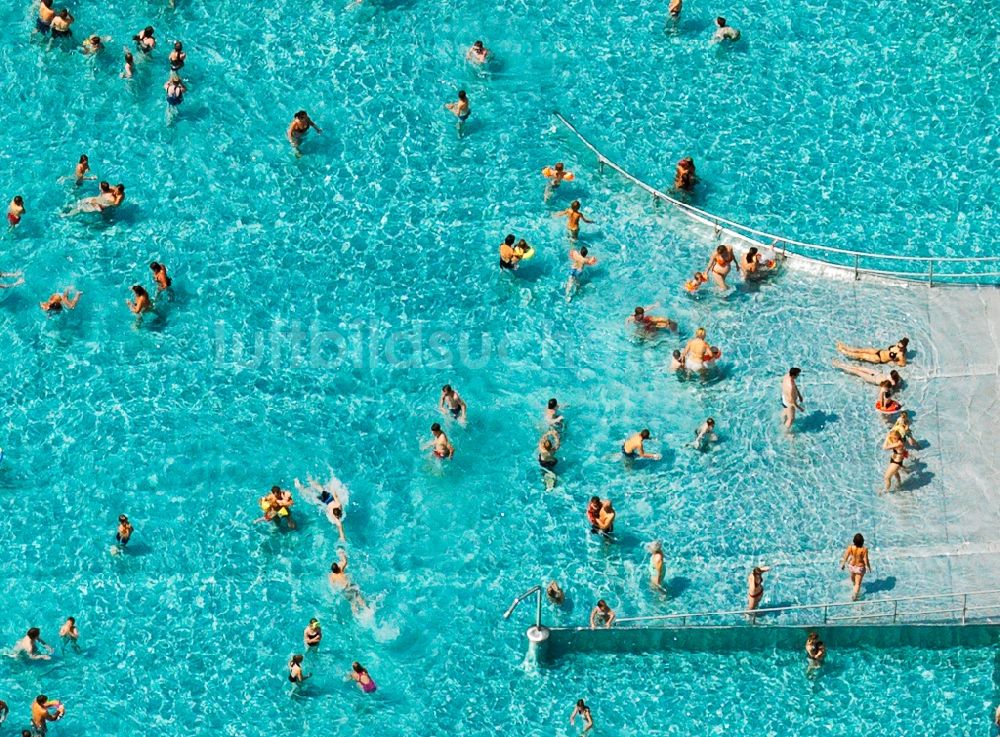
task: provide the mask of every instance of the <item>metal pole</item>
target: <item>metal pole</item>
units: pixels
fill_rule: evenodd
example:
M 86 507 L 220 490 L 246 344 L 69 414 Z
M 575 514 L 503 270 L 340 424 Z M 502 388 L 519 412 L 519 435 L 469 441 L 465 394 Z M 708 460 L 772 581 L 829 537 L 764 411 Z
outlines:
M 828 618 L 828 606 L 824 605 L 823 610 L 823 621 L 824 625 L 827 624 Z
M 542 605 L 542 593 L 540 587 L 536 593 L 537 600 L 535 625 L 537 627 L 541 627 Z
M 855 254 L 855 259 L 854 276 L 856 281 L 859 280 L 859 260 L 860 256 L 857 254 Z
M 894 600 L 893 602 L 894 606 L 893 617 L 893 624 L 895 624 L 897 620 L 898 606 L 898 600 Z
M 963 603 L 961 624 L 964 625 L 966 624 L 967 607 L 967 599 L 968 595 L 966 592 L 963 596 Z
M 928 282 L 929 288 L 933 286 L 933 260 L 929 260 L 929 271 Z

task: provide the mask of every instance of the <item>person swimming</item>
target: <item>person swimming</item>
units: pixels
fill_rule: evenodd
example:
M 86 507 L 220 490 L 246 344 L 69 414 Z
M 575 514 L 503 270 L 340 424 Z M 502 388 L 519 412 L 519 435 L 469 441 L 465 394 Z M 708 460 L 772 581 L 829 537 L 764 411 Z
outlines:
M 39 303 L 42 310 L 48 313 L 58 313 L 65 309 L 70 310 L 76 307 L 83 293 L 73 287 L 69 287 L 61 293 L 53 293 L 47 301 Z
M 156 46 L 155 32 L 153 26 L 147 26 L 137 34 L 133 36 L 133 41 L 135 42 L 137 50 L 145 54 L 150 53 Z
M 546 596 L 550 602 L 557 606 L 561 606 L 565 600 L 565 593 L 559 585 L 557 581 L 551 580 L 546 589 Z
M 713 35 L 712 42 L 717 43 L 726 41 L 735 42 L 740 39 L 740 31 L 728 25 L 726 19 L 720 16 L 715 19 L 716 30 Z
M 431 449 L 434 457 L 440 459 L 450 459 L 454 457 L 455 449 L 442 429 L 439 423 L 434 422 L 431 427 L 432 439 L 423 444 L 423 449 Z
M 154 261 L 150 263 L 150 268 L 153 274 L 153 278 L 157 288 L 158 293 L 168 290 L 172 287 L 172 279 L 168 276 L 166 268 L 158 262 Z
M 441 396 L 439 402 L 439 410 L 464 424 L 467 418 L 467 405 L 458 393 L 452 388 L 450 384 L 446 384 L 442 388 Z
M 177 72 L 184 66 L 186 59 L 186 54 L 183 50 L 183 47 L 181 41 L 175 41 L 171 52 L 168 57 L 169 66 L 171 71 Z
M 491 55 L 490 50 L 486 48 L 481 40 L 476 40 L 472 46 L 468 50 L 465 57 L 467 61 L 478 65 L 485 64 L 489 59 Z
M 131 289 L 134 295 L 134 300 L 125 299 L 125 302 L 132 312 L 138 316 L 153 310 L 152 302 L 146 289 L 139 285 L 133 285 Z
M 634 313 L 625 319 L 626 324 L 633 324 L 638 328 L 648 333 L 654 333 L 662 329 L 667 329 L 675 332 L 677 328 L 677 323 L 669 318 L 665 317 L 650 315 L 649 311 L 656 308 L 659 304 L 654 304 L 646 307 L 638 306 L 634 308 Z
M 367 694 L 373 693 L 377 690 L 377 686 L 366 669 L 358 662 L 352 662 L 352 669 L 347 676 L 356 682 L 361 691 Z

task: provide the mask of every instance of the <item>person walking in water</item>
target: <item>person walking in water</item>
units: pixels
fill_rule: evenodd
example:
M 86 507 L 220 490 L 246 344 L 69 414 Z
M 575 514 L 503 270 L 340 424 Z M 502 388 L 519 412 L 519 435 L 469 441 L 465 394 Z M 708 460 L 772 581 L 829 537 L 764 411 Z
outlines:
M 300 146 L 311 127 L 320 135 L 323 131 L 313 122 L 308 114 L 306 110 L 299 110 L 295 114 L 286 132 L 286 136 L 289 141 L 296 156 L 301 156 Z
M 445 104 L 445 108 L 454 114 L 458 121 L 456 126 L 457 134 L 461 138 L 464 132 L 464 127 L 465 123 L 471 114 L 471 106 L 465 90 L 459 90 L 456 101 Z
M 796 414 L 796 410 L 804 411 L 802 406 L 803 398 L 797 386 L 796 381 L 802 370 L 797 367 L 791 367 L 783 379 L 782 384 L 782 394 L 781 401 L 783 410 L 782 415 L 784 427 L 790 430 L 795 419 Z
M 650 554 L 649 569 L 650 579 L 650 583 L 653 588 L 660 591 L 664 590 L 662 585 L 664 574 L 664 556 L 661 542 L 657 540 L 650 543 L 647 549 Z
M 180 76 L 176 72 L 171 72 L 170 76 L 164 86 L 167 104 L 166 119 L 168 125 L 172 123 L 184 98 L 187 88 Z
M 575 199 L 567 209 L 554 213 L 553 217 L 567 217 L 567 228 L 569 236 L 572 240 L 577 240 L 579 236 L 580 221 L 590 224 L 594 222 L 586 217 L 581 210 L 581 203 Z
M 568 279 L 565 288 L 565 298 L 567 302 L 570 302 L 575 292 L 579 287 L 581 278 L 583 274 L 585 267 L 594 266 L 597 262 L 596 257 L 590 256 L 587 247 L 582 247 L 578 250 L 573 248 L 569 254 L 570 265 Z
M 626 460 L 633 460 L 642 458 L 659 461 L 662 457 L 657 454 L 647 453 L 644 448 L 644 441 L 650 440 L 650 431 L 644 428 L 640 431 L 629 436 L 621 446 L 621 451 Z
M 805 649 L 809 665 L 807 669 L 812 670 L 818 668 L 822 665 L 826 655 L 826 646 L 819 638 L 818 633 L 812 632 L 808 634 Z
M 861 585 L 866 572 L 871 572 L 868 550 L 865 546 L 864 536 L 859 533 L 854 535 L 852 544 L 847 547 L 841 561 L 841 570 L 848 569 L 853 586 L 852 601 L 856 601 L 860 596 Z
M 79 634 L 74 617 L 68 617 L 59 630 L 59 634 L 63 644 L 63 651 L 67 645 L 71 646 L 77 653 L 81 652 L 78 642 Z
M 590 708 L 586 704 L 583 699 L 579 699 L 576 704 L 569 718 L 570 725 L 574 725 L 577 715 L 581 718 L 583 725 L 583 729 L 581 734 L 585 734 L 592 729 L 594 725 Z
M 440 424 L 435 422 L 431 427 L 432 439 L 423 444 L 423 449 L 431 449 L 434 457 L 444 460 L 453 458 L 455 451 L 454 447 L 442 429 Z
M 367 694 L 374 693 L 377 689 L 376 684 L 367 671 L 358 661 L 352 662 L 352 669 L 347 676 L 356 682 L 361 691 Z
M 771 570 L 769 566 L 760 566 L 754 568 L 748 576 L 748 590 L 747 611 L 751 612 L 757 609 L 764 595 L 763 580 L 763 574 Z

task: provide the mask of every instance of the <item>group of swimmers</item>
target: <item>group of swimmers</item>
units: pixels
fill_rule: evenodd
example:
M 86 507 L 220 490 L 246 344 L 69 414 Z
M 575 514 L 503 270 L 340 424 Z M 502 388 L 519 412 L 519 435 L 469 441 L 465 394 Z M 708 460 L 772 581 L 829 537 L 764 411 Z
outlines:
M 45 737 L 49 723 L 60 720 L 65 714 L 66 708 L 60 701 L 50 700 L 46 695 L 39 695 L 31 703 L 30 729 L 21 730 L 21 737 Z M 18 640 L 10 651 L 9 656 L 14 659 L 49 660 L 56 649 L 42 638 L 39 627 L 30 627 L 23 638 Z M 62 653 L 69 647 L 78 654 L 82 652 L 79 643 L 79 631 L 74 617 L 69 616 L 61 626 L 58 633 L 62 643 Z M 6 702 L 0 700 L 0 725 L 5 721 L 9 713 L 9 708 Z
M 312 672 L 307 674 L 302 670 L 306 655 L 297 652 L 291 656 L 288 663 L 288 680 L 292 685 L 293 694 L 298 694 L 301 690 L 304 683 L 313 676 Z M 361 691 L 367 694 L 374 693 L 377 689 L 377 685 L 368 672 L 359 662 L 355 661 L 346 675 L 346 680 L 353 680 Z M 321 625 L 318 619 L 312 618 L 307 625 L 303 634 L 303 641 L 306 654 L 317 652 L 323 636 Z

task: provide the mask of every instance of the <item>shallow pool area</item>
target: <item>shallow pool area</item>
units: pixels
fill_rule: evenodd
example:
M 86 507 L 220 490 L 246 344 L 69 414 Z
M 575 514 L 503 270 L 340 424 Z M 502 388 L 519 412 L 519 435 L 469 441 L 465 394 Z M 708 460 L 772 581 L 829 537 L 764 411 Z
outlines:
M 112 35 L 106 56 L 94 59 L 31 36 L 35 11 L 27 5 L 0 9 L 0 66 L 9 80 L 0 109 L 0 177 L 6 197 L 24 195 L 26 218 L 2 237 L 0 270 L 24 269 L 25 286 L 0 291 L 5 431 L 0 439 L 0 532 L 8 574 L 0 580 L 0 650 L 37 625 L 49 642 L 67 615 L 77 617 L 83 650 L 32 663 L 0 658 L 0 698 L 11 706 L 7 731 L 27 726 L 29 701 L 43 692 L 68 706 L 52 736 L 208 734 L 566 734 L 573 701 L 592 699 L 601 734 L 851 734 L 876 722 L 887 736 L 932 723 L 940 734 L 983 734 L 998 690 L 993 655 L 985 649 L 834 652 L 823 674 L 806 678 L 799 653 L 582 656 L 548 667 L 524 662 L 526 613 L 501 620 L 513 596 L 531 585 L 557 577 L 570 598 L 553 623 L 582 624 L 598 596 L 630 615 L 743 606 L 748 568 L 771 563 L 764 606 L 849 598 L 849 584 L 836 562 L 853 533 L 864 532 L 875 564 L 864 596 L 887 597 L 990 587 L 997 576 L 996 433 L 979 418 L 997 408 L 993 293 L 967 326 L 969 292 L 894 286 L 793 269 L 721 297 L 706 285 L 693 297 L 682 287 L 717 244 L 595 165 L 549 114 L 557 107 L 651 181 L 668 185 L 677 158 L 690 153 L 700 166 L 699 206 L 805 237 L 920 253 L 990 254 L 996 164 L 995 21 L 955 6 L 938 18 L 918 6 L 853 5 L 686 7 L 678 29 L 663 29 L 663 6 L 413 1 L 199 6 L 112 2 L 73 7 L 79 31 Z M 879 497 L 887 422 L 873 411 L 874 390 L 830 367 L 835 340 L 887 345 L 905 333 L 913 349 L 903 398 L 924 446 L 902 492 Z M 320 509 L 296 494 L 296 531 L 255 523 L 266 490 L 310 476 L 339 479 L 350 489 L 344 522 L 351 575 L 372 607 L 359 617 L 325 581 L 339 541 Z M 112 215 L 61 216 L 96 185 L 59 182 L 84 152 L 98 177 L 127 185 L 127 201 Z M 563 220 L 551 216 L 579 197 L 589 218 L 580 240 L 599 260 L 570 304 L 564 299 L 568 247 Z M 702 325 L 724 356 L 711 380 L 680 380 L 667 370 L 670 355 Z M 557 396 L 567 418 L 554 488 L 546 489 L 535 456 L 545 402 Z M 167 264 L 175 292 L 138 326 L 124 304 L 130 284 L 150 284 L 149 261 Z M 166 47 L 183 38 L 189 91 L 174 125 L 165 125 Z M 286 666 L 312 616 L 325 628 L 321 651 L 306 656 L 307 686 L 290 697 Z M 791 437 L 780 430 L 780 377 L 800 365 L 806 411 Z M 130 81 L 120 79 L 119 47 L 150 22 L 161 44 Z M 677 335 L 639 336 L 624 322 L 635 306 L 654 304 L 680 324 Z M 613 498 L 619 514 L 613 544 L 590 534 L 583 511 L 591 495 Z M 668 543 L 667 599 L 648 591 L 644 545 L 655 538 Z M 662 460 L 625 468 L 618 453 L 625 436 L 647 426 Z M 538 250 L 514 275 L 497 271 L 497 244 L 510 231 Z M 724 12 L 745 34 L 740 46 L 719 51 L 706 43 L 715 12 Z M 455 385 L 470 407 L 467 427 L 443 419 L 436 408 L 443 383 Z M 321 126 L 293 157 L 283 132 L 300 107 Z M 70 284 L 84 292 L 78 308 L 47 319 L 37 303 Z M 539 169 L 560 159 L 578 175 L 545 203 Z M 444 464 L 421 449 L 433 421 L 443 423 L 457 454 Z M 463 86 L 474 108 L 462 139 L 443 107 Z M 462 55 L 480 36 L 498 57 L 489 73 L 468 67 Z M 697 426 L 711 414 L 721 440 L 706 453 L 688 447 Z M 355 659 L 368 667 L 379 688 L 369 697 L 343 678 Z M 116 519 L 126 513 L 137 530 L 125 553 L 112 556 Z M 891 23 L 911 29 L 908 43 L 879 32 Z M 966 328 L 978 349 L 956 349 Z

